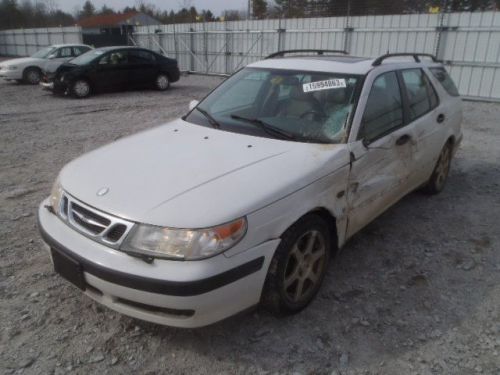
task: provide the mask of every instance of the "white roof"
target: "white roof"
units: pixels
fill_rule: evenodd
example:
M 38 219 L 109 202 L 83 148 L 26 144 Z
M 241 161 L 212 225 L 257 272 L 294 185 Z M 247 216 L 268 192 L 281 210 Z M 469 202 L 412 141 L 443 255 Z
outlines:
M 91 47 L 84 44 L 76 43 L 68 43 L 66 44 L 55 44 L 51 45 L 51 47 L 60 48 L 60 47 L 69 46 L 82 46 Z
M 272 58 L 249 64 L 248 67 L 277 69 L 300 70 L 323 72 L 330 72 L 350 74 L 357 74 L 364 75 L 374 68 L 372 65 L 375 59 L 371 58 L 366 58 L 347 56 L 297 56 L 295 57 Z M 396 64 L 400 67 L 421 66 L 437 65 L 435 63 L 423 58 L 421 63 L 415 63 L 412 57 L 393 57 L 383 61 L 380 66 L 385 66 L 388 64 Z

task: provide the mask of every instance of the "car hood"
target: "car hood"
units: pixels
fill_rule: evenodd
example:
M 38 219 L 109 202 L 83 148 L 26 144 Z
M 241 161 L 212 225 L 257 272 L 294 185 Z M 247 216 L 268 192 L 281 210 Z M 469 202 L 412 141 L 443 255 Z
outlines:
M 43 59 L 28 57 L 24 57 L 26 58 L 17 58 L 4 61 L 0 64 L 0 66 L 5 66 L 5 67 L 14 65 L 18 65 L 22 66 L 30 64 L 39 64 L 45 62 L 45 60 Z
M 220 224 L 248 214 L 273 202 L 299 189 L 345 165 L 348 160 L 348 153 L 343 145 L 323 145 L 302 143 L 257 137 L 217 130 L 188 123 L 182 120 L 177 120 L 170 123 L 115 142 L 87 154 L 71 162 L 61 170 L 60 181 L 63 189 L 76 198 L 98 209 L 133 221 L 155 225 L 183 228 L 200 228 Z M 103 188 L 110 189 L 105 195 L 98 196 L 97 192 Z

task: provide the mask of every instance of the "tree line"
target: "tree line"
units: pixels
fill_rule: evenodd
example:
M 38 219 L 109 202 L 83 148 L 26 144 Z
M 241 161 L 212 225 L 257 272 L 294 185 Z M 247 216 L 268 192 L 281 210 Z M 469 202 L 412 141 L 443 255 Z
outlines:
M 116 10 L 104 5 L 98 9 L 88 0 L 79 8 L 70 13 L 63 11 L 58 7 L 57 0 L 0 0 L 0 29 L 7 29 L 70 26 L 74 25 L 81 19 L 97 15 L 108 15 L 133 11 L 143 12 L 155 18 L 160 22 L 164 24 L 239 20 L 249 18 L 257 19 L 276 18 L 322 17 L 329 16 L 393 14 L 450 11 L 473 11 L 500 10 L 500 0 L 250 0 L 248 9 L 240 9 L 228 10 L 219 15 L 214 15 L 211 10 L 199 10 L 195 7 L 189 5 L 190 0 L 184 0 L 184 6 L 177 10 L 165 10 L 143 0 L 136 0 L 136 5 L 132 7 L 127 6 L 120 10 Z

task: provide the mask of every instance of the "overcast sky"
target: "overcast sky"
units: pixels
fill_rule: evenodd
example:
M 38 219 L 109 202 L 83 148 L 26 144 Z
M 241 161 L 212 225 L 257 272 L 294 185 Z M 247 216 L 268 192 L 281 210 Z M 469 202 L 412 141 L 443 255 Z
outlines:
M 194 6 L 198 9 L 209 9 L 217 16 L 227 9 L 246 9 L 247 4 L 247 0 L 146 0 L 146 3 L 151 3 L 163 10 L 168 9 L 168 10 L 172 9 L 177 10 L 186 5 L 190 6 Z M 91 0 L 95 7 L 98 9 L 104 4 L 116 10 L 120 10 L 126 6 L 133 6 L 137 4 L 137 1 L 133 0 Z M 76 8 L 81 8 L 85 0 L 57 0 L 57 3 L 62 10 L 72 13 Z

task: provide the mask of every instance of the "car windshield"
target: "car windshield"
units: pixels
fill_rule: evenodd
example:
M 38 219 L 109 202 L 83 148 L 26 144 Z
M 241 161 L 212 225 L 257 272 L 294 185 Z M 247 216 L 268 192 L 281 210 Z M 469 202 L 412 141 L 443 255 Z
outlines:
M 346 141 L 347 129 L 360 90 L 361 76 L 357 75 L 276 69 L 246 68 L 235 74 L 217 88 L 186 116 L 185 120 L 198 125 L 215 127 L 222 130 L 266 137 L 292 140 L 300 142 L 323 143 L 340 143 Z
M 31 56 L 31 57 L 36 58 L 46 58 L 52 53 L 56 50 L 56 47 L 47 47 L 38 51 L 32 55 Z
M 89 63 L 95 59 L 103 55 L 105 51 L 99 50 L 91 50 L 71 60 L 70 61 L 71 64 L 80 65 L 85 65 Z

